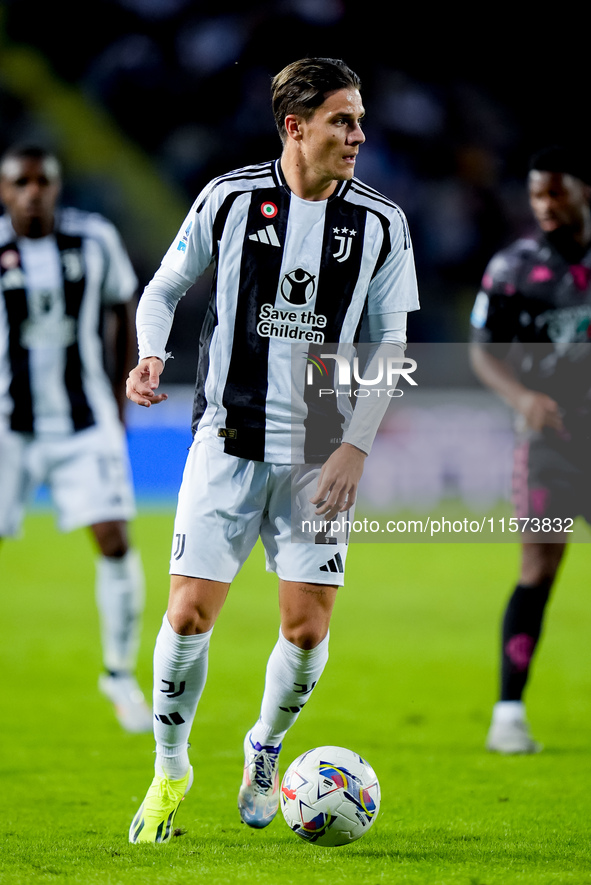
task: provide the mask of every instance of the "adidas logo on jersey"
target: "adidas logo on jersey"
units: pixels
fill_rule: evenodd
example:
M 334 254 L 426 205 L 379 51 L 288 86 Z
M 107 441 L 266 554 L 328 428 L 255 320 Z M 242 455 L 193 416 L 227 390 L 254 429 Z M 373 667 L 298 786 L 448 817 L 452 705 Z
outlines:
M 280 243 L 273 225 L 267 225 L 266 227 L 249 236 L 250 240 L 258 242 L 265 245 L 270 245 L 280 247 Z

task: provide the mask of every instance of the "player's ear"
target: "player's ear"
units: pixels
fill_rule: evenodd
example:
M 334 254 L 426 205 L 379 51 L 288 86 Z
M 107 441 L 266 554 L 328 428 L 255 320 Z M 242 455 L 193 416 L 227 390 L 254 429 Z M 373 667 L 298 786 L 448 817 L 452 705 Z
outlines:
M 297 141 L 301 140 L 302 136 L 301 126 L 302 118 L 295 114 L 290 114 L 286 116 L 284 123 L 288 139 L 293 139 Z

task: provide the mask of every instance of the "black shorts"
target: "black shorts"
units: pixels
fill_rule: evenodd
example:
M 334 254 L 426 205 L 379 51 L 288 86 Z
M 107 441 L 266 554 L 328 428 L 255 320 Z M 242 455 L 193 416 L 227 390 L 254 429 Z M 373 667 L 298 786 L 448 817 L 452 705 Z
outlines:
M 549 431 L 539 438 L 519 441 L 514 450 L 513 473 L 513 502 L 516 516 L 522 518 L 559 519 L 563 521 L 581 516 L 591 525 L 591 445 L 586 435 L 575 439 L 562 439 Z

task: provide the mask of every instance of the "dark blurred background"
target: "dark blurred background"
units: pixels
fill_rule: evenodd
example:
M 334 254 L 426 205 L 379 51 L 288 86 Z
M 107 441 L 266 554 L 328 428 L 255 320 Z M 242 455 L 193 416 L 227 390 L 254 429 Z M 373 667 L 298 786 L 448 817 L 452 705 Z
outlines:
M 362 78 L 367 137 L 355 174 L 400 204 L 408 216 L 414 245 L 423 309 L 409 319 L 409 341 L 465 341 L 471 305 L 487 260 L 496 249 L 532 228 L 523 185 L 530 153 L 546 144 L 588 142 L 589 12 L 566 5 L 551 10 L 517 2 L 511 6 L 451 4 L 389 4 L 367 0 L 279 0 L 247 3 L 182 0 L 89 0 L 79 3 L 4 0 L 0 5 L 0 150 L 17 141 L 39 141 L 57 152 L 65 167 L 64 202 L 102 212 L 119 226 L 143 286 L 149 280 L 197 194 L 212 176 L 248 163 L 272 159 L 281 152 L 270 109 L 270 78 L 287 63 L 309 54 L 343 58 Z M 167 381 L 190 384 L 194 379 L 199 324 L 210 281 L 205 277 L 180 304 L 170 346 L 176 358 L 167 365 Z

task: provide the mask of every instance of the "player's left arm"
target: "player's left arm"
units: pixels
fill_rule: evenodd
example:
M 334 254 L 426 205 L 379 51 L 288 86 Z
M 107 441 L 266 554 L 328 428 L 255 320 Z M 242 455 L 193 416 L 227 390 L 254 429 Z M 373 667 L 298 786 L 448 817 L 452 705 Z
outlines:
M 316 505 L 316 514 L 321 515 L 328 520 L 333 519 L 338 513 L 348 510 L 355 502 L 359 483 L 361 479 L 367 454 L 355 446 L 348 443 L 342 443 L 339 447 L 327 460 L 321 469 L 316 494 L 310 499 L 311 503 Z
M 390 403 L 389 396 L 379 396 L 377 395 L 357 398 L 352 418 L 344 434 L 341 445 L 327 460 L 322 468 L 316 493 L 310 502 L 317 505 L 316 513 L 330 519 L 345 511 L 355 503 L 358 486 L 362 476 L 365 462 L 380 424 Z M 369 377 L 377 377 L 377 362 L 382 360 L 382 367 L 389 360 L 403 364 L 406 336 L 406 312 L 399 312 L 369 319 L 371 350 L 365 373 Z M 392 386 L 396 386 L 398 375 L 392 381 Z
M 419 308 L 418 290 L 412 245 L 404 215 L 397 208 L 389 229 L 389 248 L 385 259 L 371 281 L 368 291 L 368 308 L 371 350 L 366 373 L 369 378 L 375 375 L 372 365 L 380 359 L 401 360 L 401 369 L 406 345 L 406 312 Z M 316 513 L 330 519 L 345 511 L 355 503 L 359 483 L 362 477 L 365 461 L 389 403 L 389 397 L 358 397 L 351 421 L 343 436 L 341 446 L 327 459 L 320 473 L 317 491 L 311 501 L 316 506 Z

